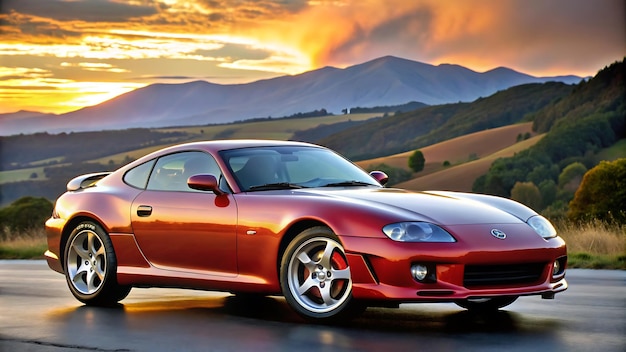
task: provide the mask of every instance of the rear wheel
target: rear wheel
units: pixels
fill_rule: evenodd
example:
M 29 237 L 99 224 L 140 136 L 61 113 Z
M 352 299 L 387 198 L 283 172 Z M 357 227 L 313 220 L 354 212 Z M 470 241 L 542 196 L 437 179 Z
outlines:
M 107 233 L 97 224 L 87 220 L 75 227 L 68 239 L 68 243 L 65 250 L 65 277 L 71 292 L 80 301 L 89 305 L 111 305 L 125 298 L 130 292 L 131 286 L 122 286 L 117 283 L 117 265 L 115 255 L 111 241 Z
M 352 283 L 350 269 L 343 247 L 334 233 L 326 227 L 313 227 L 302 232 L 289 244 L 282 258 L 280 274 L 282 291 L 289 305 L 298 313 L 307 319 L 321 321 L 329 319 L 349 318 L 353 313 L 352 304 Z
M 516 301 L 518 297 L 516 296 L 503 296 L 501 297 L 484 298 L 472 299 L 461 300 L 454 302 L 459 306 L 473 312 L 493 312 L 499 309 L 509 305 Z

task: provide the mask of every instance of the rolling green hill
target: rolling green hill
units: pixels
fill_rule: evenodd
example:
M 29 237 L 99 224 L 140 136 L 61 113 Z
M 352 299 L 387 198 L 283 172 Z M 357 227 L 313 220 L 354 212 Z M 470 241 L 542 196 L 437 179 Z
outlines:
M 415 149 L 467 134 L 491 128 L 505 126 L 525 120 L 528 115 L 568 95 L 574 86 L 553 82 L 541 84 L 528 84 L 515 87 L 497 93 L 487 98 L 481 98 L 471 103 L 448 104 L 428 107 L 411 112 L 403 113 L 377 120 L 332 135 L 315 142 L 334 149 L 355 160 L 361 160 L 399 153 Z
M 453 169 L 457 166 L 468 162 L 486 158 L 494 155 L 498 155 L 501 151 L 515 146 L 517 151 L 528 148 L 525 142 L 532 137 L 532 122 L 528 122 L 490 129 L 461 136 L 428 146 L 420 148 L 425 158 L 425 166 L 423 170 L 417 173 L 413 172 L 408 165 L 408 161 L 413 151 L 406 152 L 383 157 L 359 161 L 355 163 L 370 172 L 377 165 L 384 164 L 394 168 L 400 168 L 413 173 L 413 179 L 420 179 L 430 174 Z M 470 184 L 462 190 L 470 190 L 474 179 L 464 179 L 454 183 Z M 414 190 L 434 189 L 428 185 L 423 186 L 427 188 L 405 187 Z M 477 174 L 482 174 L 488 170 L 490 163 Z M 448 189 L 457 188 L 458 184 L 444 186 Z M 528 135 L 527 139 L 523 141 L 518 136 Z
M 488 172 L 477 179 L 473 186 L 473 191 L 509 197 L 516 184 L 522 182 L 538 188 L 542 197 L 543 208 L 548 212 L 562 214 L 573 196 L 577 186 L 563 184 L 561 175 L 568 166 L 579 165 L 589 170 L 613 152 L 602 151 L 615 145 L 626 137 L 626 89 L 625 62 L 621 61 L 606 67 L 590 80 L 576 85 L 570 94 L 529 116 L 534 120 L 534 129 L 539 132 L 546 132 L 546 137 L 530 148 L 511 157 L 497 160 L 492 164 Z

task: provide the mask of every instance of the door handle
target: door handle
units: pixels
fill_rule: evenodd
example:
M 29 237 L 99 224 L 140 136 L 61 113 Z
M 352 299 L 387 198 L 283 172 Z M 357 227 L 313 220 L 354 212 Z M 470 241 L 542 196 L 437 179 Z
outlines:
M 147 205 L 139 205 L 137 209 L 137 215 L 141 217 L 146 217 L 151 215 L 152 211 L 152 207 Z

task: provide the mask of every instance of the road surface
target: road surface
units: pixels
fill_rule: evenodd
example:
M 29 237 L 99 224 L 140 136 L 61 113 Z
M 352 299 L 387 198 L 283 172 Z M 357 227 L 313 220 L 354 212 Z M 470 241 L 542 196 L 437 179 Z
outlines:
M 472 315 L 453 304 L 402 304 L 399 309 L 370 308 L 362 316 L 346 325 L 315 325 L 306 323 L 293 313 L 281 297 L 264 298 L 252 303 L 224 293 L 159 288 L 143 289 L 134 288 L 129 296 L 116 308 L 98 308 L 83 306 L 71 296 L 63 276 L 50 270 L 44 261 L 0 261 L 0 351 L 41 351 L 48 352 L 71 351 L 384 351 L 585 351 L 626 352 L 626 271 L 569 270 L 566 276 L 571 287 L 553 300 L 543 300 L 538 297 L 523 297 L 493 316 L 488 317 Z

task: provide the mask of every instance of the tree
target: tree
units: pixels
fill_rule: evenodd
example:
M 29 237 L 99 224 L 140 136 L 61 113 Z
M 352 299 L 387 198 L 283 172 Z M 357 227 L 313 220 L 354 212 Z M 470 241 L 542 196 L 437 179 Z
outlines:
M 547 179 L 542 181 L 538 186 L 542 199 L 543 207 L 545 208 L 555 202 L 557 195 L 557 186 L 555 182 L 551 179 Z
M 419 172 L 423 170 L 424 168 L 425 163 L 425 159 L 423 154 L 420 149 L 413 152 L 413 153 L 409 158 L 408 162 L 408 166 L 415 172 Z
M 0 209 L 0 224 L 1 228 L 8 228 L 15 231 L 22 231 L 34 228 L 43 228 L 44 221 L 51 215 L 53 208 L 53 204 L 48 200 L 42 197 L 41 198 L 31 197 L 22 197 L 7 207 Z
M 626 224 L 626 158 L 622 158 L 611 162 L 603 161 L 585 174 L 579 188 L 575 194 L 574 198 L 569 205 L 568 218 L 573 221 L 577 221 L 593 219 L 597 219 L 616 222 Z
M 569 191 L 574 192 L 577 190 L 582 180 L 583 176 L 587 171 L 587 167 L 580 162 L 573 162 L 565 167 L 558 177 L 558 182 L 559 188 Z
M 538 187 L 534 183 L 530 182 L 516 182 L 514 186 L 511 191 L 511 199 L 515 200 L 526 205 L 531 208 L 537 210 L 541 209 L 542 205 L 542 196 Z

